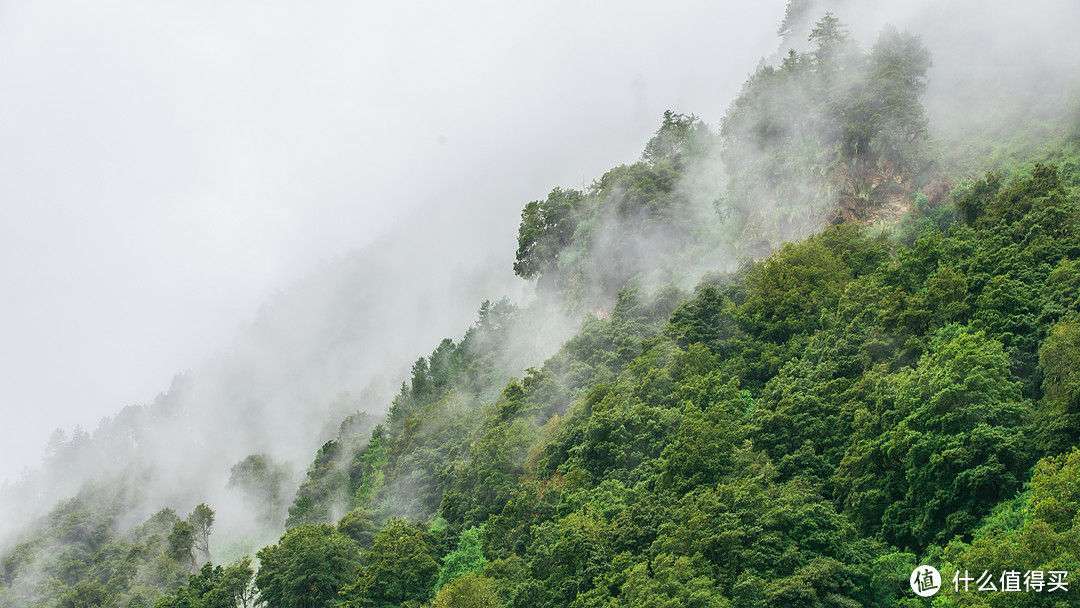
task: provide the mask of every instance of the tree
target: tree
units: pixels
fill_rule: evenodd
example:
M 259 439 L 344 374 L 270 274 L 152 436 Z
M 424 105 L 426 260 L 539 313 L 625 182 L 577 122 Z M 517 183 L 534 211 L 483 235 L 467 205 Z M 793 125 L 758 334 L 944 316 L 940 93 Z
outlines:
M 579 190 L 554 188 L 544 201 L 533 201 L 527 204 L 522 212 L 518 238 L 518 247 L 514 269 L 516 274 L 527 279 L 535 278 L 553 267 L 559 259 L 562 249 L 570 243 L 578 222 L 577 212 L 582 206 L 585 199 Z
M 932 543 L 943 543 L 957 535 L 968 537 L 995 504 L 1014 495 L 1033 460 L 1027 422 L 1028 412 L 1017 381 L 1009 374 L 1010 361 L 1000 343 L 966 327 L 952 325 L 939 330 L 914 370 L 903 371 L 884 382 L 886 394 L 877 408 L 881 418 L 869 426 L 868 436 L 852 445 L 837 471 L 838 496 L 865 533 L 880 525 L 883 538 L 899 548 L 920 551 Z M 892 399 L 896 411 L 887 410 Z
M 608 573 L 612 566 L 613 545 L 619 534 L 613 524 L 605 519 L 599 508 L 590 504 L 561 518 L 556 522 L 545 522 L 537 526 L 533 544 L 529 550 L 535 577 L 542 582 L 551 596 L 558 599 L 556 605 L 569 605 L 577 595 L 591 588 L 596 580 Z
M 204 503 L 197 505 L 186 521 L 191 525 L 193 532 L 192 546 L 193 552 L 198 551 L 201 555 L 203 563 L 211 561 L 211 557 L 209 549 L 209 538 L 213 526 L 215 515 L 214 511 Z
M 355 541 L 362 550 L 368 550 L 379 531 L 379 526 L 376 520 L 376 513 L 370 509 L 356 508 L 343 515 L 337 525 L 338 530 Z
M 436 540 L 425 522 L 393 518 L 375 538 L 371 550 L 364 555 L 365 564 L 355 583 L 343 588 L 344 608 L 397 608 L 401 606 L 417 607 L 430 597 L 439 572 L 439 566 L 436 560 L 438 551 Z
M 288 484 L 290 474 L 286 467 L 276 462 L 268 454 L 252 454 L 230 468 L 230 477 L 226 487 L 240 489 L 251 508 L 257 511 L 259 523 L 267 528 L 273 528 L 282 524 L 285 518 L 287 506 L 284 487 Z
M 1039 351 L 1039 369 L 1043 377 L 1042 387 L 1044 395 L 1038 413 L 1040 446 L 1048 453 L 1059 453 L 1080 441 L 1080 317 L 1073 313 L 1055 325 Z
M 248 608 L 253 598 L 253 582 L 254 572 L 251 566 L 251 558 L 246 556 L 226 567 L 217 589 L 217 595 L 224 600 L 225 605 L 234 608 Z
M 975 181 L 962 183 L 952 192 L 952 197 L 963 221 L 968 225 L 974 227 L 990 203 L 997 195 L 1002 187 L 1002 175 L 995 173 L 989 173 Z
M 846 29 L 832 13 L 827 12 L 815 25 L 807 39 L 815 46 L 812 55 L 814 61 L 819 70 L 828 71 L 839 68 L 840 61 L 853 49 Z
M 724 608 L 730 605 L 729 601 L 721 596 L 714 581 L 693 564 L 693 560 L 684 556 L 675 557 L 669 554 L 662 553 L 649 563 L 638 564 L 632 568 L 622 589 L 620 597 L 611 604 L 612 608 Z
M 823 224 L 864 219 L 900 185 L 904 186 L 919 170 L 918 144 L 926 133 L 926 121 L 920 98 L 925 89 L 930 56 L 917 37 L 886 27 L 870 54 L 860 53 L 840 21 L 828 12 L 810 31 L 811 52 L 789 52 L 779 66 L 764 65 L 751 77 L 723 119 L 724 161 L 730 178 L 724 199 L 726 210 L 745 222 L 742 248 L 753 256 L 766 254 L 779 242 L 802 236 Z M 789 2 L 784 31 L 803 18 L 808 2 Z
M 61 608 L 95 608 L 102 606 L 109 605 L 114 598 L 99 581 L 79 581 L 73 588 L 61 594 L 57 606 Z
M 1041 460 L 1035 465 L 1028 490 L 1013 505 L 1005 504 L 1004 512 L 1014 511 L 1018 517 L 988 519 L 971 544 L 953 542 L 948 547 L 946 553 L 948 563 L 942 571 L 943 579 L 952 570 L 987 571 L 998 573 L 1006 571 L 1063 571 L 1068 572 L 1069 594 L 1051 593 L 966 593 L 947 594 L 954 604 L 966 608 L 1049 608 L 1074 604 L 1074 573 L 1080 570 L 1080 477 L 1080 451 L 1074 447 L 1070 452 Z
M 777 34 L 782 37 L 787 38 L 804 19 L 807 13 L 813 4 L 813 0 L 789 0 L 786 7 L 784 17 L 781 24 L 778 29 Z
M 490 579 L 480 576 L 473 572 L 469 572 L 453 580 L 437 592 L 428 608 L 500 608 L 501 603 Z
M 683 417 L 679 425 L 678 433 L 663 450 L 663 485 L 684 492 L 696 487 L 715 483 L 729 472 L 733 459 L 733 448 L 744 431 L 737 425 L 742 413 L 748 409 L 748 403 L 738 392 L 734 381 L 724 383 L 716 371 L 679 384 L 679 392 L 693 399 L 682 404 Z
M 984 212 L 979 219 L 978 226 L 990 228 L 1004 221 L 1006 225 L 1015 223 L 1034 209 L 1037 203 L 1063 199 L 1065 194 L 1062 178 L 1055 166 L 1035 163 L 1029 177 L 1015 180 L 1006 187 L 994 193 L 995 195 L 987 201 Z M 1072 218 L 1060 218 L 1059 222 L 1076 221 Z
M 749 293 L 741 312 L 763 338 L 776 342 L 785 342 L 797 333 L 810 333 L 820 328 L 822 311 L 836 306 L 844 287 L 851 277 L 851 270 L 817 240 L 785 245 L 781 251 L 753 269 L 747 279 Z
M 435 585 L 436 592 L 457 578 L 469 573 L 480 573 L 487 563 L 482 551 L 481 534 L 484 526 L 465 529 L 460 536 L 457 548 L 445 557 Z
M 196 531 L 192 524 L 187 521 L 177 521 L 173 526 L 168 538 L 169 556 L 176 561 L 185 561 L 190 567 L 190 572 L 194 573 L 198 571 L 194 547 Z
M 668 163 L 675 169 L 681 171 L 688 161 L 700 156 L 708 149 L 710 133 L 704 123 L 694 115 L 677 114 L 668 109 L 664 114 L 661 126 L 647 144 L 642 156 L 642 161 L 653 166 L 662 163 Z
M 302 524 L 285 532 L 277 544 L 265 547 L 256 553 L 261 565 L 254 581 L 259 592 L 259 601 L 271 608 L 319 608 L 334 605 L 341 590 L 354 579 L 360 567 L 360 554 L 353 540 L 326 524 Z
M 653 562 L 652 581 L 642 571 L 634 577 L 643 597 L 660 600 L 663 594 L 672 595 L 677 582 L 688 591 L 704 589 L 711 577 L 719 594 L 731 598 L 735 605 L 781 607 L 797 606 L 864 605 L 869 596 L 871 545 L 860 541 L 849 521 L 837 512 L 804 477 L 781 483 L 775 482 L 777 473 L 766 455 L 752 451 L 749 443 L 737 452 L 735 471 L 719 484 L 699 487 L 680 498 L 676 515 L 660 526 L 660 534 L 652 550 L 671 557 Z M 709 596 L 698 596 L 698 605 L 709 606 Z M 690 561 L 679 560 L 679 556 L 689 556 Z
M 187 585 L 179 587 L 176 591 L 159 598 L 154 604 L 154 608 L 247 608 L 251 600 L 251 583 L 253 575 L 249 557 L 245 557 L 225 568 L 208 563 L 203 565 L 199 573 L 190 576 Z
M 915 34 L 900 32 L 890 26 L 882 31 L 869 56 L 870 80 L 878 112 L 883 120 L 880 131 L 904 143 L 908 143 L 926 133 L 927 121 L 920 98 L 927 88 L 926 72 L 933 65 L 930 53 Z

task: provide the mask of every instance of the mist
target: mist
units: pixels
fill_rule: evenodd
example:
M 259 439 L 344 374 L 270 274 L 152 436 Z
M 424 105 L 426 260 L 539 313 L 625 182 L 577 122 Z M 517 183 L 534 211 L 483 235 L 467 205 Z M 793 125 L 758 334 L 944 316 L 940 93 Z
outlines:
M 860 2 L 852 0 L 809 0 L 791 3 L 797 6 L 790 30 L 783 38 L 774 61 L 789 49 L 806 50 L 809 30 L 827 10 L 837 16 L 865 51 L 886 25 L 918 35 L 933 55 L 933 65 L 928 74 L 929 87 L 923 99 L 931 125 L 931 136 L 956 139 L 993 132 L 999 134 L 1040 128 L 1039 120 L 1061 119 L 1075 98 L 1080 71 L 1080 40 L 1069 30 L 1080 18 L 1080 5 L 1063 0 L 1037 0 L 1020 4 L 1003 0 L 980 2 L 975 0 L 891 2 Z
M 185 511 L 198 502 L 196 487 L 221 489 L 233 462 L 264 449 L 301 469 L 343 413 L 331 408 L 340 393 L 351 406 L 382 413 L 413 358 L 468 327 L 483 299 L 528 297 L 528 286 L 511 272 L 520 207 L 558 185 L 575 186 L 638 156 L 666 108 L 685 109 L 715 122 L 755 61 L 771 50 L 783 5 L 688 2 L 660 11 L 644 4 L 584 7 L 554 2 L 537 9 L 477 3 L 449 8 L 415 3 L 376 10 L 339 1 L 302 9 L 284 2 L 81 4 L 59 1 L 6 3 L 0 11 L 0 81 L 10 93 L 0 97 L 0 200 L 4 210 L 0 264 L 5 289 L 0 396 L 5 411 L 0 476 L 10 481 L 40 464 L 50 438 L 71 442 L 83 432 L 103 444 L 111 429 L 173 408 L 184 415 L 138 439 L 141 463 L 169 464 L 172 477 L 155 481 L 176 494 L 146 494 Z M 62 479 L 25 474 L 24 482 L 4 490 L 6 499 L 34 496 L 9 523 L 33 516 L 107 464 L 87 458 Z M 106 459 L 125 463 L 132 454 L 121 450 Z M 243 436 L 221 436 L 242 427 Z
M 733 268 L 739 255 L 761 258 L 786 239 L 803 237 L 828 223 L 816 206 L 763 189 L 752 202 L 749 217 L 769 217 L 787 203 L 792 225 L 760 239 L 723 211 L 726 159 L 742 153 L 717 130 L 754 66 L 779 65 L 788 49 L 809 50 L 808 32 L 827 10 L 835 14 L 861 51 L 868 51 L 886 25 L 918 35 L 933 57 L 924 95 L 930 145 L 947 165 L 952 146 L 1059 131 L 1067 124 L 1080 71 L 1080 44 L 1067 28 L 1080 21 L 1080 7 L 1042 0 L 1017 8 L 1004 3 L 861 3 L 848 0 L 688 3 L 660 10 L 642 3 L 589 6 L 553 3 L 537 9 L 478 2 L 452 8 L 415 4 L 372 9 L 339 1 L 301 8 L 282 2 L 110 4 L 89 9 L 70 2 L 8 3 L 0 13 L 0 168 L 0 273 L 5 285 L 0 396 L 6 418 L 0 436 L 0 549 L 31 521 L 76 493 L 127 530 L 167 507 L 182 515 L 207 502 L 219 515 L 211 556 L 222 563 L 274 541 L 315 453 L 334 439 L 355 453 L 410 376 L 410 365 L 449 338 L 460 342 L 484 303 L 502 299 L 529 309 L 490 351 L 501 356 L 490 385 L 476 394 L 455 393 L 444 405 L 450 417 L 492 402 L 503 378 L 540 363 L 581 327 L 584 314 L 611 320 L 619 288 L 629 280 L 674 307 L 709 272 Z M 525 203 L 578 188 L 582 207 L 567 254 L 528 282 L 513 274 L 517 229 Z M 690 162 L 641 154 L 668 109 L 699 126 L 710 143 Z M 680 175 L 660 209 L 635 209 L 634 174 Z M 393 515 L 426 516 L 418 483 L 405 473 L 385 503 Z M 238 465 L 269 462 L 274 487 L 236 484 Z M 324 496 L 331 521 L 343 515 L 349 496 Z M 799 108 L 803 88 L 784 103 Z
M 359 410 L 381 416 L 414 357 L 429 352 L 444 337 L 460 338 L 484 299 L 528 300 L 532 287 L 511 273 L 520 208 L 556 187 L 583 188 L 611 167 L 636 160 L 667 109 L 692 113 L 715 128 L 755 64 L 778 61 L 787 48 L 805 49 L 808 29 L 826 11 L 833 11 L 865 51 L 886 23 L 919 35 L 934 57 L 925 102 L 932 135 L 1029 126 L 1023 119 L 1057 116 L 1080 70 L 1080 45 L 1068 30 L 1080 8 L 1047 0 L 1017 8 L 1005 3 L 862 3 L 838 0 L 810 3 L 783 38 L 775 34 L 788 3 L 687 2 L 662 10 L 640 3 L 593 7 L 548 2 L 541 10 L 478 2 L 451 8 L 414 3 L 375 10 L 338 1 L 301 9 L 287 3 L 111 3 L 90 9 L 71 2 L 8 2 L 0 11 L 0 81 L 11 94 L 0 96 L 0 198 L 6 220 L 0 228 L 0 268 L 5 286 L 0 397 L 7 420 L 0 440 L 6 499 L 31 496 L 11 523 L 34 516 L 94 474 L 133 457 L 171 472 L 146 498 L 145 515 L 167 503 L 184 511 L 225 486 L 232 463 L 264 451 L 301 473 L 320 442 L 332 438 L 343 415 Z M 32 468 L 56 461 L 48 440 L 67 444 L 83 433 L 108 446 L 110 431 L 137 427 L 147 434 L 116 439 L 119 451 L 87 460 L 60 477 L 36 476 Z M 669 244 L 639 242 L 629 248 L 648 258 Z M 574 327 L 552 329 L 552 343 Z M 1057 15 L 1033 23 L 1030 13 Z

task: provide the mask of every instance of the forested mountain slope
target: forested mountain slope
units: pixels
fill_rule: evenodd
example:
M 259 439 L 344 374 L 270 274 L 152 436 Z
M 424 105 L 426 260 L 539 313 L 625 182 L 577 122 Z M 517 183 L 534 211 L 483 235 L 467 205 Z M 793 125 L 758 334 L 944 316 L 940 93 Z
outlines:
M 1080 555 L 1076 536 L 1078 408 L 1076 342 L 1080 334 L 1080 245 L 1074 156 L 1067 156 L 1059 169 L 1041 163 L 1008 180 L 992 174 L 954 189 L 955 206 L 924 203 L 912 222 L 929 224 L 912 243 L 871 234 L 865 226 L 845 224 L 784 248 L 765 260 L 706 280 L 682 304 L 670 290 L 648 296 L 632 286 L 622 289 L 610 320 L 594 319 L 545 365 L 506 385 L 496 400 L 472 406 L 457 386 L 417 403 L 414 389 L 433 379 L 420 365 L 370 446 L 354 453 L 353 461 L 373 464 L 356 475 L 355 508 L 337 527 L 367 552 L 342 584 L 345 605 L 395 606 L 432 600 L 437 605 L 578 606 L 735 605 L 900 605 L 911 569 L 927 559 L 947 568 L 1075 571 Z M 299 526 L 269 551 L 287 551 L 286 538 L 331 529 Z M 384 564 L 403 543 L 417 543 L 409 560 Z M 409 515 L 372 536 L 384 515 Z M 1061 597 L 1032 595 L 1033 605 L 1056 605 Z M 476 573 L 438 590 L 453 571 Z M 402 483 L 413 501 L 411 510 L 401 510 Z M 468 593 L 489 603 L 453 604 Z M 965 606 L 978 596 L 957 595 L 948 601 Z
M 552 359 L 491 395 L 484 392 L 483 364 L 470 354 L 472 341 L 506 328 L 521 311 L 488 306 L 460 346 L 446 341 L 430 357 L 417 361 L 413 375 L 365 446 L 346 424 L 339 441 L 322 448 L 290 513 L 292 527 L 277 543 L 258 552 L 263 565 L 254 581 L 270 606 L 339 601 L 345 606 L 679 606 L 905 605 L 907 576 L 917 564 L 932 561 L 950 578 L 952 569 L 1074 571 L 1080 560 L 1076 521 L 1080 393 L 1077 389 L 1076 342 L 1080 335 L 1080 279 L 1075 144 L 1067 144 L 1056 165 L 1036 164 L 1009 179 L 991 174 L 955 187 L 949 204 L 921 204 L 895 239 L 849 223 L 785 246 L 765 260 L 707 278 L 686 300 L 675 288 L 648 294 L 633 285 L 621 289 L 609 319 L 592 318 Z M 352 509 L 331 526 L 320 506 L 328 495 L 344 496 Z M 1066 595 L 1025 595 L 1029 605 L 1069 605 Z M 943 605 L 971 605 L 987 596 L 946 592 Z M 993 605 L 1016 605 L 1015 596 L 995 595 Z M 303 582 L 317 574 L 324 585 L 316 593 Z M 214 582 L 206 570 L 194 586 Z M 160 605 L 181 605 L 182 593 Z
M 316 453 L 293 498 L 284 465 L 259 452 L 234 460 L 228 485 L 246 496 L 251 518 L 280 539 L 262 547 L 215 547 L 214 504 L 194 506 L 187 517 L 167 507 L 145 521 L 130 521 L 133 498 L 99 483 L 62 502 L 4 554 L 0 569 L 0 606 L 308 606 L 387 607 L 917 606 L 907 579 L 917 564 L 935 564 L 948 582 L 956 571 L 1077 571 L 1080 566 L 1080 142 L 1075 119 L 1060 122 L 1039 142 L 1002 140 L 995 157 L 972 158 L 931 137 L 922 103 L 931 54 L 913 34 L 886 28 L 866 54 L 849 39 L 841 18 L 827 13 L 807 28 L 809 48 L 757 69 L 717 130 L 691 115 L 668 112 L 638 162 L 614 168 L 585 189 L 558 188 L 523 207 L 514 272 L 538 285 L 533 302 L 485 301 L 470 328 L 416 360 L 384 417 L 351 412 Z M 1026 593 L 954 593 L 947 583 L 936 606 L 1068 606 L 1076 590 Z M 584 318 L 577 333 L 541 363 L 536 330 L 558 317 L 552 311 Z M 790 3 L 791 21 L 807 2 Z

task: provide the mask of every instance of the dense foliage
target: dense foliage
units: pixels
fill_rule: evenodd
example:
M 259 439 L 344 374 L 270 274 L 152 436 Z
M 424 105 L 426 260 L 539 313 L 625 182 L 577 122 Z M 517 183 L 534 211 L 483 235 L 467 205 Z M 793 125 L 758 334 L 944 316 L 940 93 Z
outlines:
M 764 65 L 753 74 L 723 120 L 724 162 L 730 176 L 725 205 L 744 227 L 743 250 L 759 255 L 784 241 L 821 228 L 827 222 L 866 220 L 888 213 L 889 203 L 898 204 L 914 179 L 928 167 L 920 146 L 928 126 L 920 99 L 927 86 L 926 73 L 931 64 L 930 52 L 911 34 L 886 27 L 868 54 L 859 51 L 836 16 L 827 13 L 810 32 L 810 52 L 790 51 L 779 66 Z
M 356 456 L 369 467 L 353 481 L 355 511 L 342 519 L 339 529 L 364 529 L 362 566 L 339 598 L 346 606 L 900 606 L 909 601 L 905 582 L 915 564 L 935 559 L 947 577 L 958 568 L 1075 569 L 1077 557 L 1075 481 L 1078 276 L 1080 205 L 1072 180 L 1050 164 L 1035 164 L 1024 174 L 964 181 L 951 194 L 958 211 L 924 201 L 907 220 L 921 232 L 907 245 L 913 227 L 900 225 L 893 239 L 856 224 L 839 225 L 729 273 L 714 274 L 689 296 L 672 287 L 649 294 L 631 283 L 619 291 L 609 318 L 591 317 L 554 357 L 493 393 L 474 385 L 449 341 L 416 365 L 388 418 Z M 1032 605 L 1055 605 L 1063 599 L 1045 594 L 1025 598 Z M 972 596 L 948 594 L 941 605 L 970 605 Z M 392 519 L 378 533 L 379 521 L 404 507 L 412 520 Z M 506 324 L 521 313 L 507 308 Z
M 306 607 L 555 608 L 921 606 L 906 583 L 915 565 L 934 562 L 948 581 L 956 571 L 1080 570 L 1080 149 L 1066 138 L 1016 172 L 968 176 L 923 173 L 919 144 L 927 129 L 920 102 L 930 55 L 912 35 L 887 29 L 866 56 L 848 41 L 841 22 L 826 14 L 811 33 L 812 50 L 756 72 L 727 116 L 719 139 L 695 117 L 669 112 L 637 163 L 614 168 L 585 191 L 558 188 L 523 209 L 514 271 L 538 283 L 539 298 L 530 306 L 485 302 L 461 341 L 445 340 L 415 363 L 383 420 L 359 413 L 344 419 L 335 438 L 319 448 L 289 507 L 283 494 L 286 469 L 262 453 L 235 464 L 229 484 L 242 490 L 264 528 L 286 527 L 279 541 L 225 567 L 210 563 L 214 511 L 200 504 L 185 520 L 165 509 L 138 526 L 124 528 L 118 508 L 89 490 L 56 508 L 0 562 L 0 606 Z M 541 365 L 526 367 L 529 333 L 553 301 L 586 315 L 578 332 Z M 735 266 L 720 263 L 762 230 L 774 241 L 825 208 L 839 223 Z M 1067 606 L 1077 594 L 975 595 L 944 590 L 934 606 Z M 907 214 L 888 224 L 838 220 L 868 219 L 891 201 L 901 201 Z M 726 192 L 711 178 L 722 161 L 732 173 Z M 792 2 L 789 20 L 806 4 Z
M 140 525 L 118 533 L 120 505 L 103 502 L 102 496 L 108 496 L 101 488 L 88 488 L 78 496 L 60 505 L 45 517 L 35 532 L 5 555 L 0 563 L 3 585 L 0 589 L 0 606 L 57 606 L 68 608 L 107 606 L 152 606 L 155 599 L 189 581 L 196 588 L 209 581 L 225 585 L 229 590 L 216 592 L 238 598 L 251 576 L 250 563 L 243 560 L 224 569 L 210 565 L 210 538 L 215 512 L 202 503 L 184 520 L 171 509 L 162 510 Z M 235 605 L 221 599 L 227 603 L 207 604 L 212 606 Z M 164 606 L 174 606 L 167 597 Z M 181 605 L 204 606 L 197 602 Z M 192 590 L 187 595 L 204 592 Z
M 707 161 L 715 152 L 716 138 L 696 116 L 667 112 L 656 135 L 649 141 L 639 162 L 612 169 L 584 191 L 555 188 L 545 200 L 529 202 L 522 212 L 514 272 L 526 279 L 538 279 L 541 294 L 551 289 L 560 292 L 560 298 L 571 310 L 594 310 L 598 306 L 611 306 L 611 296 L 633 277 L 638 276 L 651 285 L 665 284 L 684 272 L 698 276 L 705 269 L 714 268 L 733 251 L 733 244 L 717 219 L 715 203 L 722 191 L 716 172 Z

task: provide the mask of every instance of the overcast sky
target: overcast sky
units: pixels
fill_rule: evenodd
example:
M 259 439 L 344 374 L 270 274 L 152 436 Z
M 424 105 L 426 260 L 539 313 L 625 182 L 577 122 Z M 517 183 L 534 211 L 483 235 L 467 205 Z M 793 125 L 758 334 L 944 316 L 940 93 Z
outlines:
M 556 186 L 581 186 L 614 165 L 635 160 L 666 109 L 696 113 L 714 126 L 760 58 L 774 52 L 785 0 L 641 2 L 483 2 L 229 1 L 13 0 L 0 5 L 0 480 L 37 463 L 53 428 L 93 427 L 123 406 L 151 402 L 177 372 L 198 368 L 205 357 L 228 347 L 237 327 L 250 322 L 261 302 L 323 260 L 365 245 L 397 224 L 426 221 L 433 207 L 459 209 L 464 220 L 447 228 L 504 250 L 510 265 L 520 207 Z
M 238 327 L 251 323 L 260 304 L 323 262 L 364 246 L 383 234 L 443 230 L 460 235 L 461 250 L 416 251 L 436 263 L 461 268 L 473 257 L 498 252 L 511 266 L 520 207 L 557 186 L 579 187 L 617 164 L 635 161 L 666 109 L 697 114 L 714 127 L 762 56 L 774 56 L 785 0 L 713 0 L 507 3 L 481 1 L 372 3 L 353 0 L 157 0 L 0 0 L 0 481 L 38 463 L 52 429 L 87 428 L 126 405 L 149 403 L 178 372 L 199 368 L 206 358 L 229 347 Z M 915 0 L 875 3 L 835 0 L 826 3 L 865 40 L 888 21 L 921 34 L 935 56 L 927 105 L 950 122 L 982 120 L 973 108 L 991 103 L 1004 91 L 1026 91 L 1037 99 L 1055 78 L 1071 87 L 1080 69 L 1079 4 L 1071 0 Z

